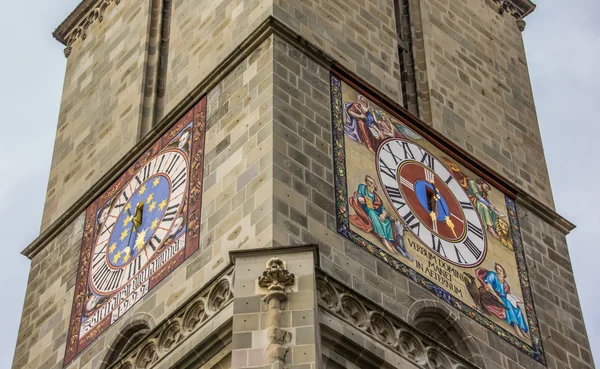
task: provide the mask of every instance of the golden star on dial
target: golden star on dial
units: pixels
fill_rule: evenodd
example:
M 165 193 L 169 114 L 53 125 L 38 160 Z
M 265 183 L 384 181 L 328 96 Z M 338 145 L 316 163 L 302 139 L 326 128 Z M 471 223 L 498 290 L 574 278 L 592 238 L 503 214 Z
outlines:
M 153 199 L 154 195 L 154 193 L 150 193 L 147 198 L 146 201 L 146 203 L 151 203 Z
M 143 195 L 145 193 L 146 189 L 146 185 L 144 183 L 140 189 L 138 193 L 140 194 L 138 195 Z
M 121 251 L 118 251 L 120 252 L 116 252 L 118 253 L 114 255 L 113 259 L 113 263 L 117 263 L 118 261 L 121 257 Z
M 159 220 L 159 218 L 156 218 L 152 223 L 150 227 L 151 230 L 155 229 L 157 227 Z
M 130 255 L 130 251 L 131 251 L 129 247 L 127 247 L 123 250 L 125 254 L 124 258 L 123 256 L 123 261 L 126 262 L 127 262 L 128 259 L 129 261 Z
M 157 186 L 158 186 L 159 182 L 160 184 L 160 180 L 157 176 L 153 182 L 153 188 Z
M 123 229 L 125 230 L 121 233 L 120 239 L 121 241 L 125 241 L 123 240 L 127 237 L 129 230 L 127 227 L 127 229 Z
M 144 247 L 145 243 L 145 239 L 147 230 L 143 230 L 140 232 L 138 232 L 135 245 L 138 250 L 140 250 Z
M 131 215 L 129 215 L 124 219 L 123 223 L 123 227 L 126 227 L 128 224 L 133 218 Z
M 159 205 L 159 210 L 161 210 L 162 211 L 165 207 L 167 204 L 166 200 L 162 200 L 162 201 Z
M 154 200 L 150 205 L 148 209 L 150 213 L 151 212 L 156 208 L 156 203 Z
M 132 207 L 131 203 L 127 203 L 126 207 L 125 208 L 126 211 L 131 209 L 131 205 Z
M 109 252 L 112 253 L 114 252 L 117 246 L 116 242 L 113 242 L 113 245 L 112 243 L 109 249 Z

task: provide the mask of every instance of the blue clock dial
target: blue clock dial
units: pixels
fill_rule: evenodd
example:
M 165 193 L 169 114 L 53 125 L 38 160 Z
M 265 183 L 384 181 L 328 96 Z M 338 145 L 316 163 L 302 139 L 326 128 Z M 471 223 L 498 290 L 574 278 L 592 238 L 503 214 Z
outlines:
M 185 229 L 184 212 L 188 175 L 187 155 L 177 147 L 166 151 L 153 158 L 126 184 L 103 220 L 95 246 L 90 273 L 91 289 L 96 295 L 105 295 L 113 293 L 129 282 L 163 249 L 164 245 Z

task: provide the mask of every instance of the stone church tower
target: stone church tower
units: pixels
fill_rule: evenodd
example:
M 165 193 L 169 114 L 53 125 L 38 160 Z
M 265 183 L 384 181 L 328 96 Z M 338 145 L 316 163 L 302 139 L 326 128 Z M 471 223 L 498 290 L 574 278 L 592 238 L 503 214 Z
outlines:
M 68 61 L 40 236 L 22 252 L 32 262 L 13 368 L 143 369 L 148 368 L 315 368 L 589 369 L 594 367 L 564 237 L 575 227 L 555 211 L 533 100 L 521 32 L 535 4 L 523 0 L 83 0 L 53 34 L 64 46 Z

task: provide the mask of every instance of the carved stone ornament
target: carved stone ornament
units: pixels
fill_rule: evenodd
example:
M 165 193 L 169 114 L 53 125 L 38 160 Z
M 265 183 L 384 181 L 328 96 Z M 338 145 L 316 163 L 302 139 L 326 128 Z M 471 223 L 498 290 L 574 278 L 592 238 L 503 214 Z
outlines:
M 287 301 L 287 294 L 285 290 L 287 286 L 292 286 L 295 282 L 295 276 L 284 267 L 284 262 L 277 258 L 272 258 L 267 263 L 266 268 L 258 279 L 258 285 L 269 290 L 262 300 L 269 305 L 269 309 L 267 317 L 268 330 L 267 334 L 269 343 L 266 349 L 268 361 L 278 367 L 283 368 L 286 356 L 289 350 L 288 345 L 292 337 L 291 333 L 281 327 L 281 317 L 283 306 L 283 302 Z
M 530 13 L 535 9 L 535 5 L 527 0 L 492 0 L 492 4 L 494 5 L 496 11 L 501 15 L 506 12 L 516 18 L 516 22 L 518 27 L 521 32 L 525 30 L 526 23 L 523 18 Z
M 348 323 L 381 343 L 399 355 L 410 361 L 422 369 L 458 368 L 462 369 L 475 368 L 474 365 L 442 346 L 438 345 L 425 335 L 418 332 L 405 323 L 386 314 L 360 297 L 356 296 L 350 291 L 321 272 L 317 279 L 317 291 L 320 308 Z
M 130 351 L 110 366 L 109 369 L 148 369 L 153 367 L 165 357 L 181 343 L 191 336 L 214 316 L 226 307 L 233 300 L 232 283 L 233 268 L 226 271 L 219 279 L 203 290 L 185 306 L 163 322 L 158 328 L 154 330 Z
M 258 283 L 260 287 L 267 288 L 269 292 L 265 297 L 265 302 L 269 302 L 273 298 L 280 299 L 280 301 L 284 301 L 288 298 L 285 292 L 285 288 L 294 284 L 295 280 L 295 276 L 286 269 L 285 270 L 283 261 L 277 258 L 272 258 L 267 263 L 267 267 L 258 279 Z
M 64 50 L 65 57 L 68 58 L 71 53 L 73 43 L 79 39 L 85 40 L 87 37 L 87 31 L 90 26 L 97 21 L 98 22 L 102 22 L 104 18 L 104 14 L 107 8 L 113 3 L 117 6 L 122 0 L 97 0 L 95 5 L 91 6 L 89 10 L 83 15 L 75 14 L 79 19 L 76 23 L 72 25 L 68 31 L 65 30 L 65 22 L 58 27 L 54 34 L 54 37 L 66 46 Z

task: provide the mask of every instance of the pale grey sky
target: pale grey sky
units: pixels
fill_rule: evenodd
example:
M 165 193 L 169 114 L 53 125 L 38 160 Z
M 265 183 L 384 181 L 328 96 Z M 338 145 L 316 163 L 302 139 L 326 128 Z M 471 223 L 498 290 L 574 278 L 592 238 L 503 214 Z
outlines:
M 596 211 L 598 170 L 600 166 L 595 161 L 600 155 L 600 127 L 594 111 L 600 104 L 600 23 L 596 20 L 600 10 L 599 0 L 540 0 L 536 11 L 526 19 L 528 24 L 524 36 L 538 114 L 558 212 L 579 227 L 568 236 L 571 257 L 589 336 L 595 357 L 600 358 L 600 315 L 596 312 L 600 302 L 596 279 L 597 259 L 600 255 L 600 213 Z M 4 257 L 0 261 L 0 269 L 4 277 L 0 282 L 2 329 L 0 333 L 0 367 L 11 367 L 29 268 L 29 261 L 19 253 L 38 235 L 51 157 L 66 61 L 60 44 L 52 39 L 51 32 L 81 0 L 10 1 L 0 0 L 4 15 L 0 28 L 3 39 L 0 55 L 0 128 L 2 132 L 0 150 L 0 171 L 5 173 L 0 183 L 0 219 Z

